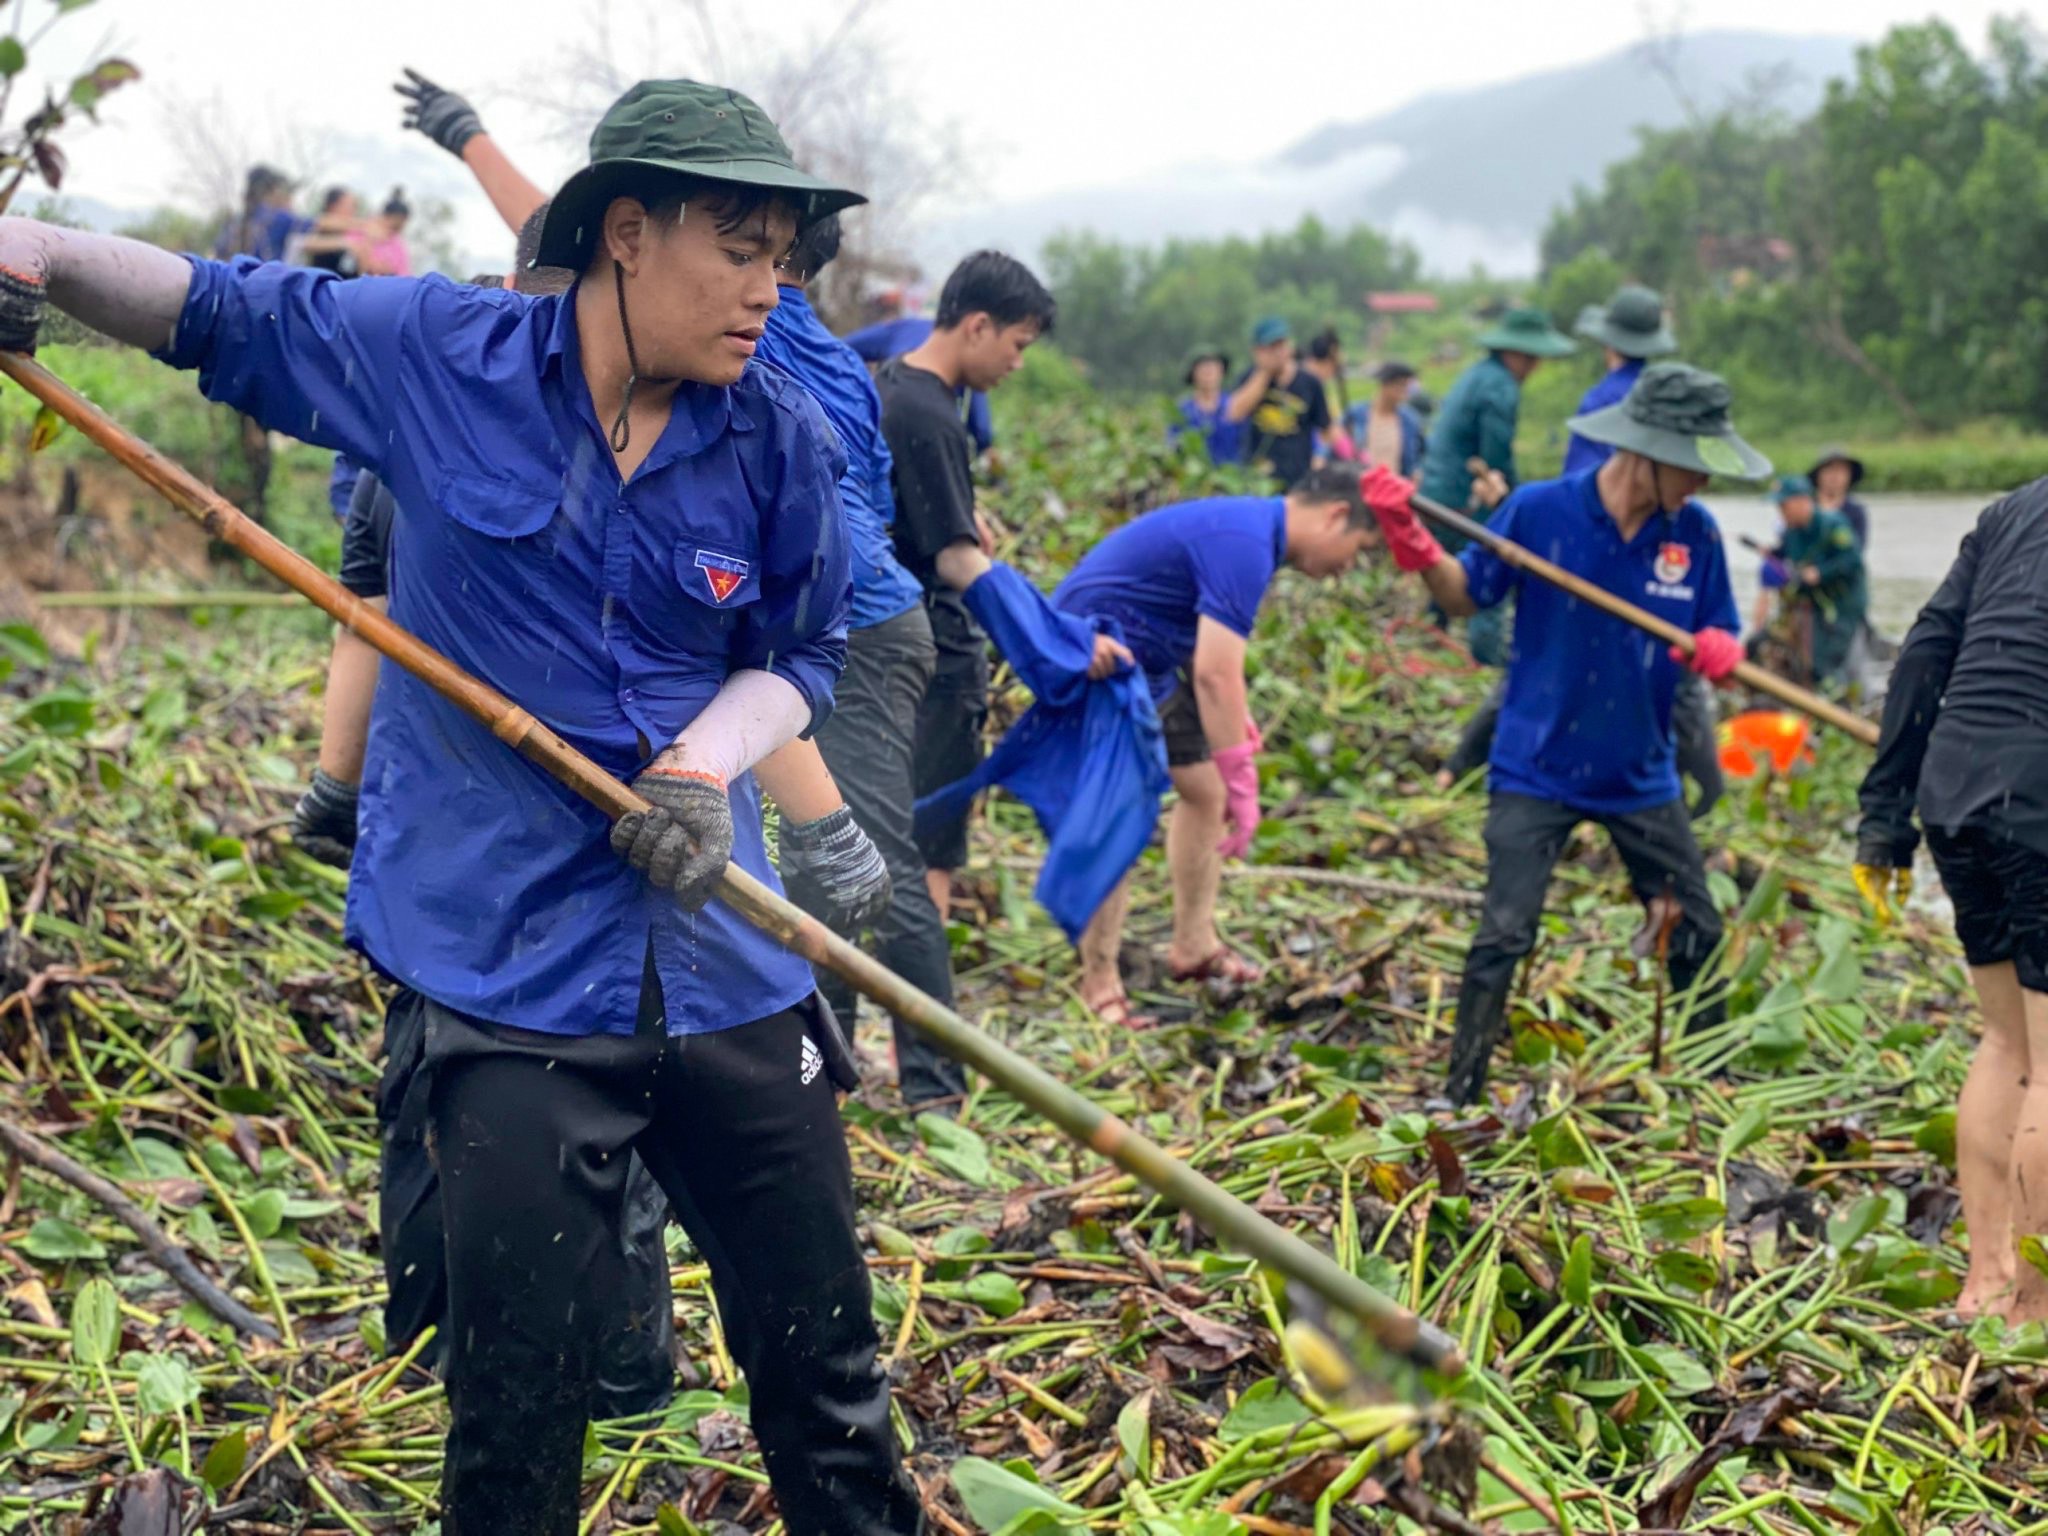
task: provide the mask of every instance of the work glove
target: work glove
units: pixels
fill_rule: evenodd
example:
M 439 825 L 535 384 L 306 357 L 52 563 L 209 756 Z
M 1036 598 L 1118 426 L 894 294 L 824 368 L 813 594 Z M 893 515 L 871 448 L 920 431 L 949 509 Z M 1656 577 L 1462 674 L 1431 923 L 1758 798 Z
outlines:
M 1854 883 L 1879 924 L 1886 927 L 1902 914 L 1905 902 L 1911 895 L 1913 884 L 1911 868 L 1856 862 L 1852 868 Z
M 1249 737 L 1238 745 L 1213 751 L 1212 758 L 1223 780 L 1226 799 L 1225 812 L 1229 830 L 1218 846 L 1218 852 L 1228 859 L 1242 857 L 1249 850 L 1261 818 L 1256 758 L 1264 745 L 1255 725 L 1247 719 Z
M 1745 657 L 1740 639 L 1726 630 L 1708 628 L 1695 632 L 1693 650 L 1689 655 L 1678 645 L 1669 650 L 1673 660 L 1716 685 L 1725 683 Z
M 291 824 L 292 842 L 310 857 L 337 868 L 349 869 L 357 836 L 358 786 L 336 779 L 316 767 L 308 791 L 297 801 Z
M 0 350 L 33 353 L 47 305 L 47 292 L 42 256 L 36 251 L 33 264 L 10 259 L 15 253 L 0 250 Z
M 724 781 L 714 774 L 666 767 L 659 757 L 632 782 L 632 790 L 650 802 L 649 810 L 628 812 L 616 821 L 610 833 L 610 847 L 659 887 L 670 890 L 687 910 L 696 911 L 709 900 L 730 858 L 734 837 L 729 791 Z
M 466 98 L 440 87 L 410 68 L 404 68 L 406 81 L 395 85 L 394 90 L 406 99 L 402 127 L 416 130 L 459 159 L 468 140 L 485 131 L 478 115 Z
M 1360 478 L 1360 493 L 1376 520 L 1397 567 L 1404 572 L 1415 573 L 1428 570 L 1446 558 L 1439 541 L 1422 526 L 1412 509 L 1413 484 L 1382 464 L 1374 464 Z
M 784 820 L 780 830 L 780 872 L 790 900 L 837 932 L 853 933 L 872 924 L 887 908 L 891 894 L 891 879 L 876 845 L 855 821 L 849 808 L 843 805 L 822 818 L 800 823 Z

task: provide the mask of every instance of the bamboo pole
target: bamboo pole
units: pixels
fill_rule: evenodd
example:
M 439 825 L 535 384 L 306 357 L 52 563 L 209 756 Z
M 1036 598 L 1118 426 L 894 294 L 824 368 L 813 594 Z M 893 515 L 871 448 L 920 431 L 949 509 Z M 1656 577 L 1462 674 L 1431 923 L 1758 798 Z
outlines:
M 1490 551 L 1505 562 L 1531 574 L 1691 655 L 1695 644 L 1690 633 L 1497 534 L 1478 521 L 1416 493 L 1411 504 L 1418 513 Z M 1733 679 L 1837 729 L 1869 747 L 1877 747 L 1880 735 L 1878 725 L 1823 697 L 1745 660 L 1736 666 Z
M 730 862 L 718 888 L 719 898 L 789 949 L 834 972 L 1040 1114 L 1073 1139 L 1105 1157 L 1199 1220 L 1210 1232 L 1356 1318 L 1381 1347 L 1449 1376 L 1461 1373 L 1465 1364 L 1455 1341 L 1431 1324 L 1390 1301 L 1321 1251 L 1254 1210 L 1111 1114 L 914 987 Z M 613 818 L 650 806 L 509 698 L 457 667 L 239 512 L 230 502 L 117 423 L 28 355 L 0 352 L 0 369 L 221 541 L 239 550 L 490 729 L 494 735 Z

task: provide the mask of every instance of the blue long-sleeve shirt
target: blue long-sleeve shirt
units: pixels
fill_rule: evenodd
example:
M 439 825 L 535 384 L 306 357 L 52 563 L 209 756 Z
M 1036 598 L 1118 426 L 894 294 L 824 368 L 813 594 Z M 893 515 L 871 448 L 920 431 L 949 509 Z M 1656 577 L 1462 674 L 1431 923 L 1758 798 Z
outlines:
M 781 285 L 779 305 L 770 314 L 755 357 L 784 371 L 813 396 L 837 436 L 847 464 L 838 486 L 849 538 L 853 587 L 850 627 L 862 630 L 898 616 L 923 603 L 922 583 L 899 563 L 889 528 L 896 518 L 891 481 L 893 462 L 880 426 L 880 402 L 875 385 L 860 357 L 825 327 L 800 287 Z
M 348 454 L 380 477 L 396 497 L 391 617 L 431 646 L 506 694 L 610 773 L 629 778 L 689 724 L 735 669 L 769 669 L 796 687 L 822 721 L 842 662 L 850 585 L 835 447 L 814 402 L 776 370 L 751 366 L 731 388 L 684 384 L 647 460 L 622 484 L 581 369 L 573 294 L 543 298 L 455 285 L 437 277 L 343 281 L 306 268 L 193 259 L 193 284 L 165 361 L 198 371 L 203 392 L 279 431 Z M 742 1025 L 801 1001 L 814 987 L 809 967 L 718 903 L 689 915 L 610 851 L 606 818 L 414 677 L 387 667 L 371 725 L 347 918 L 348 938 L 388 973 L 448 1006 L 502 1024 L 559 1034 L 632 1033 L 650 936 L 672 1034 Z M 732 786 L 735 862 L 774 886 L 751 775 Z

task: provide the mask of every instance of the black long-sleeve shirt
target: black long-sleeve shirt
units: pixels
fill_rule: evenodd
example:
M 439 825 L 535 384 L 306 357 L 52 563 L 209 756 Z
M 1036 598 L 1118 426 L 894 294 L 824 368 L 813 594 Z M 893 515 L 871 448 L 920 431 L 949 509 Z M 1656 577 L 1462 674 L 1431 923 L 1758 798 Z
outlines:
M 1897 867 L 1909 862 L 1919 839 L 1912 822 L 1916 804 L 1922 824 L 1952 830 L 1968 825 L 1990 825 L 2029 848 L 2048 854 L 2048 479 L 2040 479 L 1988 507 L 1964 540 L 1954 565 L 1911 629 L 1891 675 L 1877 759 L 1861 786 L 1860 860 Z

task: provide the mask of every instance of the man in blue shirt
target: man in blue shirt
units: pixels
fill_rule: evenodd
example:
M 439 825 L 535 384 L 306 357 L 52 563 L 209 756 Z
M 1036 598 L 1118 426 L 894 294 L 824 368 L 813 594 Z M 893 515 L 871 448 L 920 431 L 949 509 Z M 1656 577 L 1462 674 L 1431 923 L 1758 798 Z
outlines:
M 1191 432 L 1200 435 L 1212 464 L 1238 463 L 1243 456 L 1246 430 L 1244 422 L 1227 419 L 1224 386 L 1229 370 L 1229 356 L 1214 347 L 1198 347 L 1191 355 L 1183 378 L 1190 391 L 1176 403 L 1180 420 L 1170 428 L 1170 440 L 1177 442 Z
M 920 348 L 930 337 L 935 323 L 931 317 L 900 315 L 849 333 L 844 340 L 868 365 L 876 366 Z M 986 453 L 994 444 L 991 408 L 987 391 L 967 388 L 955 393 L 963 403 L 963 419 L 977 454 Z
M 803 223 L 859 200 L 798 172 L 773 124 L 744 96 L 688 82 L 645 82 L 620 98 L 592 135 L 592 160 L 552 202 L 537 260 L 581 272 L 576 288 L 554 299 L 464 287 L 434 277 L 345 284 L 305 268 L 181 259 L 140 243 L 0 220 L 0 348 L 32 345 L 46 295 L 87 324 L 198 372 L 209 396 L 362 462 L 394 493 L 392 617 L 635 788 L 652 806 L 614 825 L 406 672 L 387 674 L 373 716 L 347 933 L 384 970 L 422 995 L 446 1234 L 451 1352 L 443 1508 L 450 1533 L 573 1533 L 597 1344 L 585 1299 L 615 1287 L 626 1149 L 641 1153 L 710 1263 L 730 1341 L 752 1387 L 752 1418 L 790 1531 L 913 1531 L 920 1512 L 898 1465 L 843 1141 L 805 963 L 708 899 L 728 858 L 772 885 L 750 766 L 830 713 L 850 589 L 835 447 L 815 405 L 777 372 L 748 366 L 777 297 L 773 266 Z
M 1604 308 L 1596 307 L 1582 316 L 1576 333 L 1601 345 L 1606 372 L 1582 397 L 1576 414 L 1583 416 L 1624 401 L 1648 360 L 1677 352 L 1678 345 L 1665 320 L 1662 298 L 1654 290 L 1636 285 L 1623 286 Z M 1567 476 L 1599 467 L 1613 450 L 1573 432 L 1568 440 L 1563 472 Z
M 1114 621 L 1144 673 L 1160 712 L 1169 771 L 1177 794 L 1165 841 L 1174 897 L 1169 969 L 1176 980 L 1210 980 L 1232 989 L 1257 979 L 1260 970 L 1225 944 L 1217 928 L 1215 911 L 1223 858 L 1246 854 L 1260 820 L 1256 758 L 1262 744 L 1247 707 L 1246 648 L 1261 601 L 1276 571 L 1284 565 L 1323 579 L 1348 572 L 1373 535 L 1354 468 L 1327 465 L 1310 471 L 1285 497 L 1219 497 L 1160 508 L 1123 525 L 1091 550 L 1055 592 L 1053 604 L 1067 614 Z M 1127 880 L 1106 900 L 1080 937 L 1082 1002 L 1110 1024 L 1135 1023 L 1117 965 L 1129 895 Z
M 1643 902 L 1676 901 L 1680 914 L 1666 953 L 1673 986 L 1682 993 L 1698 982 L 1722 933 L 1681 796 L 1671 714 L 1682 666 L 1718 683 L 1742 660 L 1738 617 L 1718 527 L 1694 497 L 1717 471 L 1756 479 L 1770 465 L 1733 432 L 1725 382 L 1679 363 L 1648 367 L 1624 402 L 1570 422 L 1574 432 L 1618 450 L 1599 470 L 1521 487 L 1489 523 L 1497 533 L 1694 634 L 1693 651 L 1666 650 L 1631 627 L 1474 545 L 1450 558 L 1414 518 L 1407 483 L 1374 471 L 1365 488 L 1399 567 L 1421 575 L 1438 605 L 1457 616 L 1517 598 L 1505 699 L 1491 755 L 1487 892 L 1480 928 L 1466 959 L 1449 1074 L 1449 1095 L 1460 1104 L 1478 1099 L 1505 1019 L 1515 968 L 1534 946 L 1549 875 L 1577 824 L 1592 819 L 1607 829 Z M 1692 1013 L 1701 1024 L 1718 1020 L 1721 1003 L 1709 982 Z

